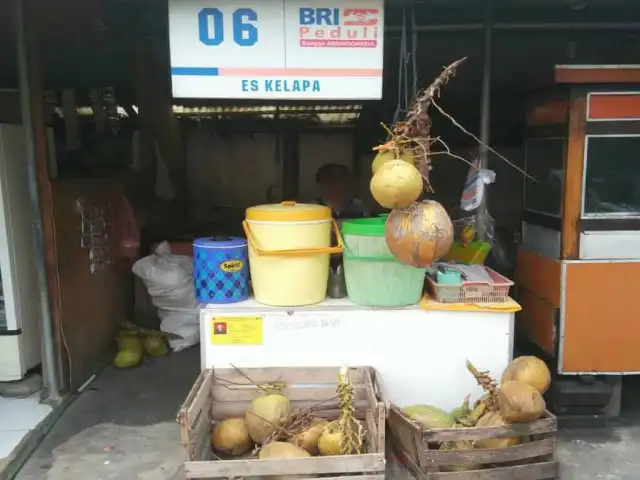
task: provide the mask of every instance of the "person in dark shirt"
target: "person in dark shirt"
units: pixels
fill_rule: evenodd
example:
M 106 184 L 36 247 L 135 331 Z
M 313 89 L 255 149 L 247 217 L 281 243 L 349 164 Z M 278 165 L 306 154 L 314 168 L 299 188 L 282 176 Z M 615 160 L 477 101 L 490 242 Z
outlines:
M 318 186 L 320 195 L 317 200 L 319 204 L 327 206 L 331 208 L 334 219 L 338 220 L 368 217 L 369 213 L 361 199 L 356 198 L 353 179 L 349 170 L 346 166 L 337 164 L 329 163 L 319 168 L 316 174 L 316 182 Z
M 328 163 L 319 168 L 316 174 L 316 181 L 318 186 L 320 197 L 316 200 L 319 204 L 327 206 L 331 208 L 333 218 L 340 224 L 341 220 L 368 217 L 369 213 L 361 199 L 357 198 L 355 194 L 354 183 L 352 176 L 348 168 L 343 165 Z M 337 268 L 342 262 L 342 254 L 331 255 L 330 262 L 330 269 L 335 272 Z M 332 244 L 335 244 L 336 240 L 335 235 L 332 234 Z

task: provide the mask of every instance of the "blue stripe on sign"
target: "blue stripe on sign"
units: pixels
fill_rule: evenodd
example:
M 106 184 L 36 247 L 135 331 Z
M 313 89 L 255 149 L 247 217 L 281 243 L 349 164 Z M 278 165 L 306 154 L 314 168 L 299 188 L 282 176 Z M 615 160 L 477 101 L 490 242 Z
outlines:
M 171 75 L 188 76 L 219 76 L 219 69 L 212 67 L 171 67 Z

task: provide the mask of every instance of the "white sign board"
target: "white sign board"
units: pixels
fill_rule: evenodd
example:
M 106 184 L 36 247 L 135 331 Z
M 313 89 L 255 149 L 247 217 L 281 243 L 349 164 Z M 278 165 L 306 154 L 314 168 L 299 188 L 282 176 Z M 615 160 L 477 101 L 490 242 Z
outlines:
M 380 99 L 382 95 L 384 0 L 169 0 L 170 47 L 173 93 L 176 98 L 294 99 L 305 100 Z

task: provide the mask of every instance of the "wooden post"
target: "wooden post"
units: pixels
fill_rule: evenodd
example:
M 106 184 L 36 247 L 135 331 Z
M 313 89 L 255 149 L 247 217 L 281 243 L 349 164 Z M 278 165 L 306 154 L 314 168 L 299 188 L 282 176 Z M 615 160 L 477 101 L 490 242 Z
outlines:
M 561 251 L 561 259 L 576 259 L 579 255 L 579 242 L 582 199 L 582 188 L 584 161 L 586 121 L 586 96 L 582 94 L 576 94 L 572 93 L 569 108 L 569 131 L 565 170 L 563 207 L 562 216 Z
M 174 222 L 180 222 L 187 218 L 187 188 L 185 155 L 183 150 L 180 125 L 173 112 L 173 103 L 168 66 L 154 59 L 152 40 L 142 40 L 137 47 L 137 94 L 139 102 L 140 129 L 141 141 L 145 138 L 152 143 L 158 142 L 160 155 L 168 167 L 170 177 L 176 192 L 175 202 L 177 209 L 181 214 L 171 220 L 178 231 L 182 229 L 183 225 L 178 226 Z
M 276 141 L 281 141 L 282 169 L 283 200 L 287 200 L 298 199 L 299 193 L 299 181 L 300 172 L 299 149 L 299 134 L 288 125 L 284 130 L 279 129 L 276 135 Z
M 58 267 L 55 246 L 55 238 L 53 216 L 53 206 L 47 158 L 46 135 L 44 117 L 44 96 L 38 36 L 35 30 L 35 5 L 27 0 L 17 1 L 17 21 L 19 68 L 23 109 L 22 122 L 25 129 L 30 129 L 27 135 L 27 148 L 35 165 L 36 194 L 41 216 L 41 225 L 37 225 L 35 241 L 42 244 L 36 246 L 36 250 L 42 249 L 42 260 L 44 264 L 44 287 L 49 292 L 41 292 L 42 311 L 43 361 L 54 365 L 44 365 L 44 382 L 49 391 L 49 401 L 58 402 L 60 393 L 65 390 L 68 380 L 65 376 L 65 371 L 62 353 L 62 333 L 59 304 Z

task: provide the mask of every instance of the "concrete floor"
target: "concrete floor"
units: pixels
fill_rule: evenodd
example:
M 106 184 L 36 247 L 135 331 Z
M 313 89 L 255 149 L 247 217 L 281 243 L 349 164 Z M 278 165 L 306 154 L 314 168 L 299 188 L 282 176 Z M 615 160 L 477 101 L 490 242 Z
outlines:
M 199 371 L 199 349 L 195 348 L 128 370 L 108 369 L 73 403 L 54 427 L 16 478 L 20 480 L 83 480 L 89 477 L 93 480 L 176 480 L 184 478 L 181 471 L 182 454 L 175 415 Z M 632 414 L 625 413 L 616 427 L 561 432 L 558 453 L 562 466 L 562 480 L 640 479 L 640 415 L 635 415 L 632 408 Z M 408 473 L 395 465 L 389 465 L 387 478 L 395 480 L 410 480 Z
M 111 367 L 92 383 L 66 411 L 17 476 L 17 480 L 134 480 L 157 480 L 182 479 L 179 469 L 183 460 L 176 414 L 200 371 L 199 347 L 161 358 L 129 370 L 121 370 Z

